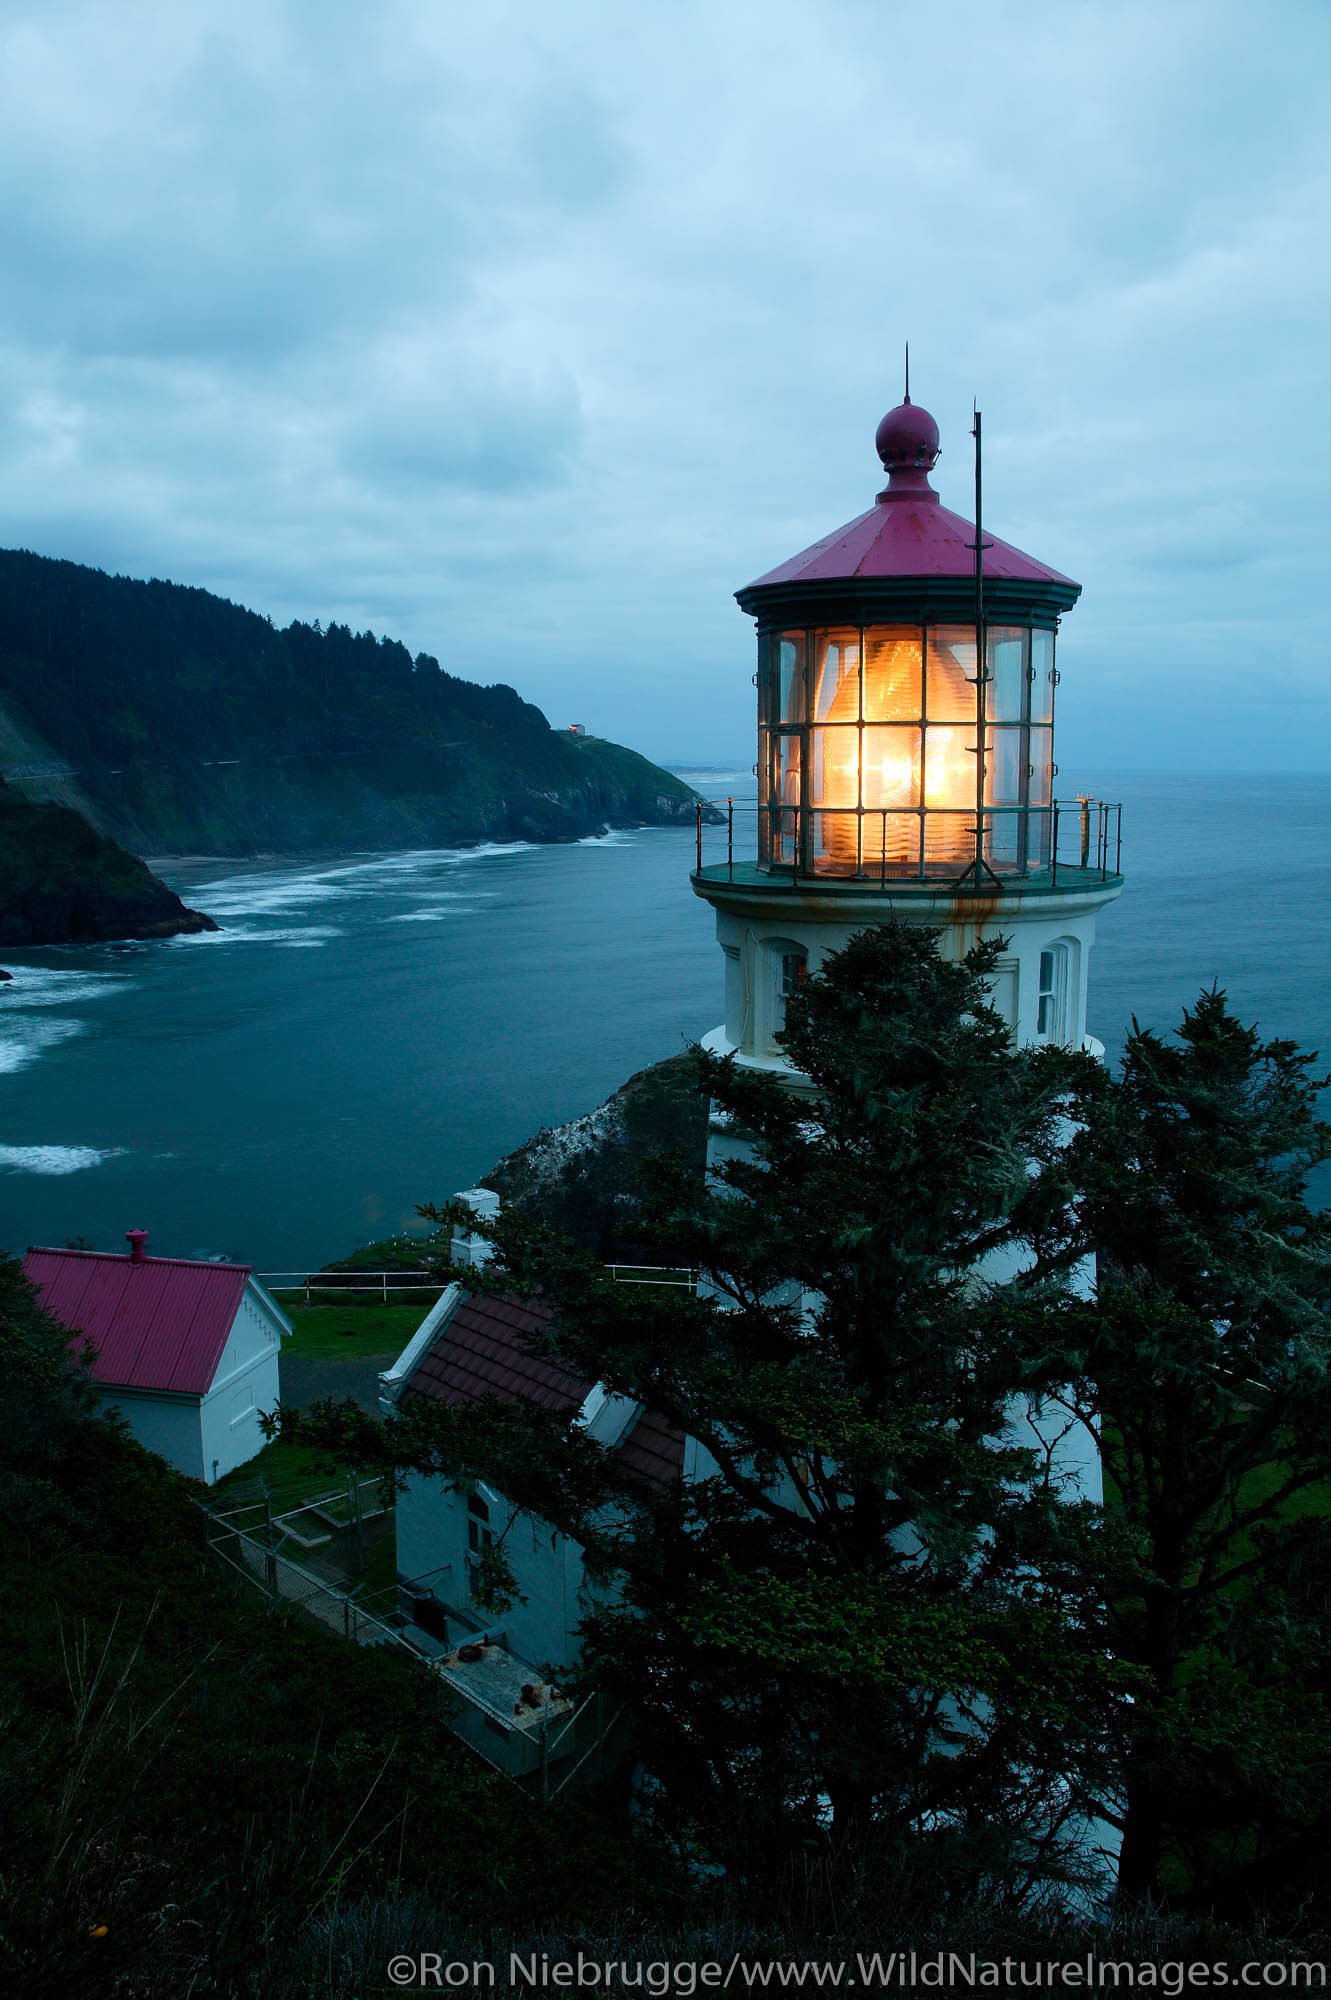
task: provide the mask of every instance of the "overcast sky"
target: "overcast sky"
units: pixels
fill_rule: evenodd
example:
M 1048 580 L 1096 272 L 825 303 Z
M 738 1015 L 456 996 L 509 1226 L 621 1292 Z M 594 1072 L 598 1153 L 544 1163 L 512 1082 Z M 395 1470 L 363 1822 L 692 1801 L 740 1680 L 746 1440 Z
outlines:
M 987 525 L 1084 584 L 1064 629 L 1059 752 L 1065 766 L 1331 768 L 1327 373 L 1331 150 L 1331 7 L 1326 1 L 898 0 L 381 0 L 5 2 L 0 28 L 0 542 L 125 572 L 202 585 L 270 614 L 371 626 L 479 681 L 508 680 L 560 724 L 575 719 L 664 760 L 752 760 L 752 631 L 731 592 L 867 507 L 881 482 L 872 431 L 900 394 L 901 341 L 911 339 L 913 392 L 943 428 L 942 499 L 969 514 L 971 397 L 985 412 Z

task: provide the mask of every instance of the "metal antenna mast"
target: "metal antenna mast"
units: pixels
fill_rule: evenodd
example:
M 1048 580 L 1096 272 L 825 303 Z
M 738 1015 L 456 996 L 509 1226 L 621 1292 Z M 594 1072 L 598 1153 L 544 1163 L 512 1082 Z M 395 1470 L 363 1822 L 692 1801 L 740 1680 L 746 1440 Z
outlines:
M 977 717 L 975 853 L 974 860 L 959 879 L 958 887 L 967 886 L 979 892 L 989 884 L 1000 889 L 1002 885 L 994 870 L 984 857 L 987 711 L 987 651 L 984 602 L 983 552 L 986 546 L 982 526 L 982 420 L 978 407 L 973 406 L 975 512 L 974 575 Z

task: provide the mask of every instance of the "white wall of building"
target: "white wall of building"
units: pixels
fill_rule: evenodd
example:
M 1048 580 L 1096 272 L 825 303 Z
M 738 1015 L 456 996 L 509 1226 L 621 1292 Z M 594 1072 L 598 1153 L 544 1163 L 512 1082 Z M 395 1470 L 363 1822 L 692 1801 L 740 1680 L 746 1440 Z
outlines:
M 201 1407 L 203 1477 L 208 1485 L 256 1455 L 266 1442 L 259 1422 L 260 1412 L 271 1412 L 280 1400 L 279 1367 L 280 1341 L 291 1325 L 265 1292 L 251 1280 L 246 1288 L 218 1367 Z
M 196 1396 L 172 1396 L 165 1393 L 130 1389 L 108 1389 L 102 1393 L 102 1409 L 117 1410 L 123 1415 L 133 1436 L 148 1449 L 157 1453 L 182 1474 L 200 1481 L 206 1478 L 200 1412 L 201 1399 Z
M 256 1455 L 266 1443 L 259 1421 L 260 1413 L 272 1411 L 280 1400 L 279 1357 L 282 1334 L 291 1332 L 289 1321 L 253 1279 L 246 1287 L 209 1389 L 203 1396 L 109 1386 L 103 1393 L 103 1406 L 120 1410 L 138 1441 L 167 1459 L 177 1470 L 208 1485 Z
M 742 1062 L 777 1070 L 786 1068 L 774 1039 L 785 1022 L 780 989 L 782 958 L 790 952 L 803 952 L 811 974 L 861 930 L 891 917 L 941 930 L 944 956 L 958 960 L 982 938 L 1008 939 L 991 984 L 993 1001 L 1020 1044 L 1051 1038 L 1076 1047 L 1086 1039 L 1087 974 L 1098 910 L 1120 893 L 1118 883 L 1109 888 L 960 899 L 948 893 L 902 899 L 805 896 L 790 891 L 730 901 L 715 893 L 716 932 L 725 962 L 725 1021 L 707 1046 L 736 1052 Z M 1054 954 L 1058 989 L 1041 1031 L 1042 954 Z
M 802 952 L 812 974 L 859 931 L 892 918 L 939 930 L 942 955 L 956 963 L 983 938 L 1007 940 L 990 982 L 991 1002 L 1009 1025 L 1014 1043 L 1024 1046 L 1054 1041 L 1104 1056 L 1103 1046 L 1087 1032 L 1088 969 L 1098 911 L 1121 893 L 1117 882 L 1105 887 L 961 898 L 947 891 L 921 896 L 803 895 L 783 884 L 772 896 L 735 896 L 719 884 L 711 895 L 725 968 L 725 1022 L 703 1039 L 705 1048 L 779 1077 L 792 1090 L 809 1089 L 808 1081 L 792 1068 L 774 1039 L 784 1025 L 781 961 L 788 952 Z M 1023 1401 L 1008 1412 L 1013 1441 L 1047 1454 L 1068 1498 L 1102 1499 L 1101 1466 L 1092 1433 L 1058 1404 L 1035 1405 Z M 708 1138 L 708 1168 L 751 1153 L 750 1142 L 722 1116 L 713 1115 Z M 1016 1249 L 989 1257 L 982 1275 L 995 1282 L 1013 1274 L 1023 1259 Z M 1086 1258 L 1073 1277 L 1073 1288 L 1086 1297 L 1095 1289 L 1094 1259 Z
M 587 1607 L 581 1548 L 541 1519 L 515 1518 L 513 1510 L 500 1494 L 482 1484 L 476 1492 L 489 1517 L 483 1524 L 470 1510 L 468 1494 L 449 1489 L 442 1479 L 414 1476 L 398 1498 L 396 1518 L 398 1579 L 432 1588 L 440 1599 L 466 1611 L 497 1636 L 502 1633 L 507 1648 L 536 1667 L 569 1665 L 578 1658 L 578 1629 Z M 480 1532 L 489 1532 L 501 1546 L 524 1602 L 496 1615 L 476 1603 L 471 1591 L 472 1525 Z

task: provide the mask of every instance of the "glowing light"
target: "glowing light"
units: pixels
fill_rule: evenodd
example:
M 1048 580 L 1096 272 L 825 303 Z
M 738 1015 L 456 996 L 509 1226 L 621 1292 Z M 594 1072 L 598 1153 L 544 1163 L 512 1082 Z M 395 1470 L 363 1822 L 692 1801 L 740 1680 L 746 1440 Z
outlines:
M 941 633 L 932 635 L 929 652 L 929 710 L 952 721 L 924 722 L 919 630 L 880 628 L 866 632 L 862 675 L 858 632 L 849 628 L 821 633 L 817 644 L 811 779 L 816 867 L 824 873 L 913 873 L 921 860 L 921 805 L 925 866 L 964 866 L 974 855 L 976 695 L 953 648 Z M 954 641 L 964 645 L 965 629 L 957 631 Z

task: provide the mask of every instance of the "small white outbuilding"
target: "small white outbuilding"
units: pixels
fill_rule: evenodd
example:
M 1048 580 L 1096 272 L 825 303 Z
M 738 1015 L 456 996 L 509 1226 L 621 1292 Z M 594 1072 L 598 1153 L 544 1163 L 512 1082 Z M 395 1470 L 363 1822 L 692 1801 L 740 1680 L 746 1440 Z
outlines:
M 145 1231 L 128 1231 L 128 1255 L 39 1247 L 28 1252 L 22 1269 L 37 1288 L 43 1307 L 92 1352 L 91 1373 L 106 1406 L 120 1410 L 134 1436 L 180 1471 L 209 1485 L 258 1453 L 265 1441 L 258 1417 L 279 1401 L 279 1356 L 282 1337 L 292 1331 L 289 1321 L 254 1277 L 251 1267 L 147 1256 Z

